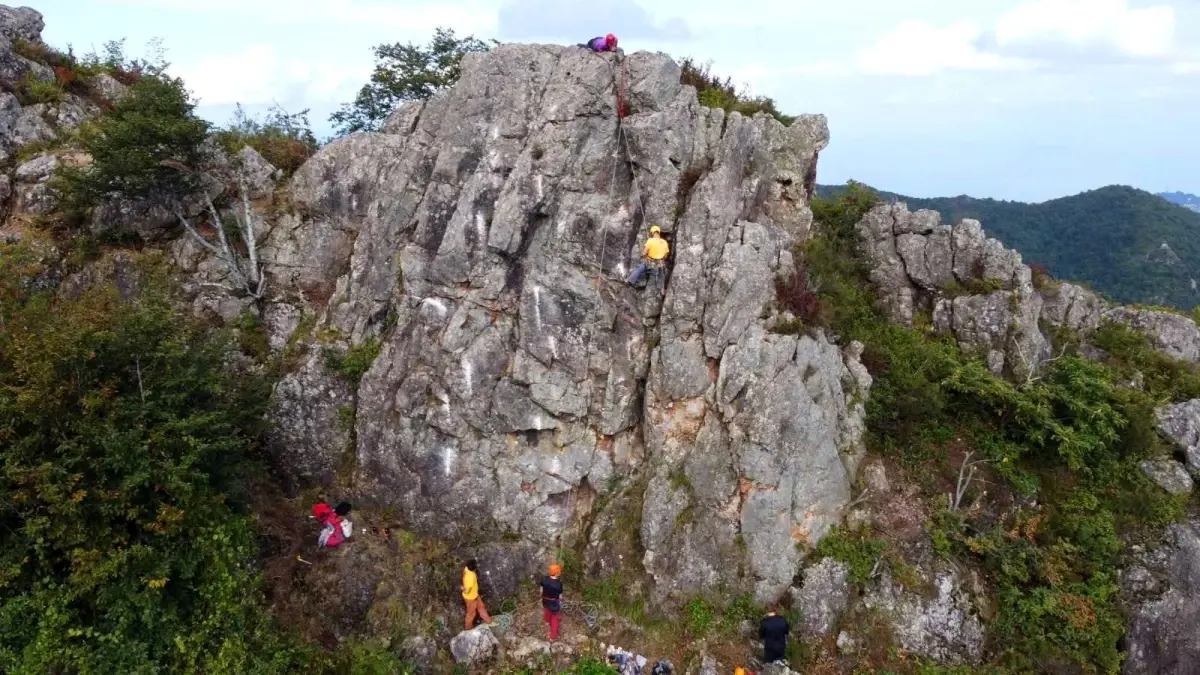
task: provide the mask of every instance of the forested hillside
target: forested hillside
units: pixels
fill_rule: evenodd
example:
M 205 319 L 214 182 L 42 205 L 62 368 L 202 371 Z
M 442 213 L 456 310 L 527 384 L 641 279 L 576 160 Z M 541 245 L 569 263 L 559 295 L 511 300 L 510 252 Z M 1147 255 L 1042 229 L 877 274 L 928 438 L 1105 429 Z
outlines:
M 1055 277 L 1082 282 L 1120 302 L 1175 306 L 1189 310 L 1200 302 L 1193 280 L 1200 277 L 1200 214 L 1147 192 L 1125 186 L 1116 185 L 1036 204 L 961 196 L 925 199 L 880 192 L 886 199 L 906 202 L 911 209 L 931 209 L 940 212 L 945 223 L 969 217 L 981 221 L 987 233 L 1021 252 L 1025 262 L 1046 267 Z M 819 186 L 818 192 L 826 197 L 844 189 L 840 186 Z

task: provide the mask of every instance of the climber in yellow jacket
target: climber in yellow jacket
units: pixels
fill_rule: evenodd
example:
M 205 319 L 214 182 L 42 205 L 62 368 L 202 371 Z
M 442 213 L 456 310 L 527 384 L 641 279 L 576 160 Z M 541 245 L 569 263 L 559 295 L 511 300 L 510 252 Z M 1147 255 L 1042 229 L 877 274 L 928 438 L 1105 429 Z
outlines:
M 665 262 L 670 250 L 669 244 L 661 236 L 660 226 L 654 225 L 649 228 L 650 236 L 644 244 L 642 255 L 642 261 L 635 269 L 628 279 L 628 283 L 635 285 L 647 274 L 652 274 L 656 279 L 657 286 L 660 294 L 664 293 Z
M 466 606 L 465 629 L 470 631 L 474 626 L 476 614 L 487 624 L 492 624 L 491 619 L 482 600 L 479 596 L 479 590 L 477 572 L 477 563 L 476 559 L 470 559 L 463 570 L 462 583 L 462 596 Z

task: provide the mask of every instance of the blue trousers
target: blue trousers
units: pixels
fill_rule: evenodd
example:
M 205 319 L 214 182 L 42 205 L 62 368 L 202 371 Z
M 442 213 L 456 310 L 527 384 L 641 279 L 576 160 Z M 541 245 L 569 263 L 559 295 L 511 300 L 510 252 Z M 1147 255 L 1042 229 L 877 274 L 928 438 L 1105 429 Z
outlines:
M 664 293 L 664 275 L 665 270 L 663 266 L 656 264 L 651 264 L 643 261 L 633 271 L 628 280 L 631 285 L 636 285 L 644 277 L 648 274 L 655 277 L 658 290 L 660 294 Z

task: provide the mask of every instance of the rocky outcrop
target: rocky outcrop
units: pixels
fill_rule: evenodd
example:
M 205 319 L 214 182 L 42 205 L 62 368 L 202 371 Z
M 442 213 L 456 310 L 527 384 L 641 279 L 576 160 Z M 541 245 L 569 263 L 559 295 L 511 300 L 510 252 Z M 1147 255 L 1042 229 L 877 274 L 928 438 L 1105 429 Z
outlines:
M 1121 585 L 1131 612 L 1125 643 L 1128 654 L 1122 671 L 1127 675 L 1181 675 L 1200 672 L 1200 637 L 1195 628 L 1200 622 L 1200 522 L 1194 521 L 1168 526 L 1163 547 L 1143 554 L 1139 562 L 1122 574 Z
M 867 608 L 884 612 L 888 618 L 897 642 L 903 648 L 917 655 L 948 664 L 977 663 L 983 655 L 984 627 L 974 610 L 969 593 L 964 590 L 956 572 L 946 571 L 937 573 L 933 584 L 936 594 L 930 598 L 906 590 L 892 579 L 886 570 L 878 583 L 874 585 L 862 601 Z
M 499 646 L 499 642 L 487 625 L 479 625 L 473 629 L 461 632 L 450 640 L 450 651 L 456 663 L 471 665 L 481 663 L 490 659 L 494 656 Z
M 1170 312 L 1110 305 L 1098 295 L 1078 285 L 1053 280 L 1035 285 L 1031 269 L 1023 264 L 1020 254 L 985 236 L 980 222 L 968 218 L 952 226 L 940 224 L 940 214 L 929 210 L 910 212 L 904 203 L 880 204 L 866 214 L 857 227 L 860 247 L 870 265 L 869 277 L 877 288 L 880 304 L 894 320 L 911 326 L 916 312 L 928 312 L 936 331 L 954 336 L 961 348 L 983 356 L 994 373 L 1025 381 L 1050 357 L 1050 340 L 1044 332 L 1047 328 L 1061 328 L 1086 335 L 1108 321 L 1124 324 L 1146 335 L 1156 349 L 1168 356 L 1190 362 L 1200 362 L 1200 329 L 1191 318 Z
M 817 156 L 829 138 L 823 116 L 802 116 L 786 127 L 764 113 L 752 118 L 699 106 L 676 64 L 662 54 L 637 53 L 626 56 L 628 116 L 617 125 L 614 56 L 546 45 L 506 45 L 464 60 L 462 78 L 454 88 L 401 109 L 376 133 L 353 134 L 328 145 L 297 172 L 289 187 L 294 211 L 278 219 L 262 252 L 280 300 L 319 320 L 314 334 L 333 334 L 350 346 L 379 339 L 380 353 L 353 392 L 312 359 L 278 388 L 281 457 L 300 475 L 327 481 L 347 437 L 325 438 L 332 411 L 355 401 L 355 482 L 362 496 L 396 506 L 413 528 L 445 537 L 513 535 L 542 547 L 579 537 L 587 521 L 610 522 L 591 508 L 619 479 L 641 471 L 650 478 L 641 503 L 644 565 L 660 597 L 723 585 L 752 589 L 762 601 L 785 593 L 802 553 L 839 519 L 861 451 L 862 416 L 870 378 L 857 359 L 862 346 L 839 346 L 824 335 L 779 335 L 766 330 L 764 317 L 775 311 L 773 279 L 793 269 L 792 247 L 808 237 L 812 215 L 807 205 Z M 660 300 L 625 283 L 649 224 L 659 224 L 674 248 L 666 295 Z
M 848 581 L 849 569 L 846 564 L 831 558 L 824 558 L 818 563 L 804 570 L 802 586 L 791 590 L 793 605 L 793 610 L 799 610 L 802 620 L 800 630 L 806 637 L 823 637 L 832 633 L 840 617 L 848 608 L 852 599 L 852 589 Z
M 1147 335 L 1156 349 L 1171 357 L 1189 362 L 1200 362 L 1200 329 L 1190 317 L 1168 312 L 1129 307 L 1116 307 L 1106 313 L 1106 317 L 1127 325 Z
M 1187 471 L 1195 478 L 1200 479 L 1200 398 L 1188 401 L 1164 406 L 1156 410 L 1157 426 L 1160 433 L 1173 443 L 1186 464 Z
M 995 373 L 1025 379 L 1050 355 L 1049 344 L 1038 325 L 1043 305 L 1043 298 L 1034 287 L 1030 268 L 1022 263 L 1020 254 L 987 237 L 978 221 L 966 219 L 952 226 L 941 224 L 938 212 L 925 210 L 910 213 L 903 203 L 878 205 L 866 215 L 858 227 L 860 246 L 871 266 L 870 279 L 876 284 L 882 304 L 894 320 L 911 325 L 916 311 L 929 312 L 936 330 L 954 336 L 962 348 L 979 352 Z

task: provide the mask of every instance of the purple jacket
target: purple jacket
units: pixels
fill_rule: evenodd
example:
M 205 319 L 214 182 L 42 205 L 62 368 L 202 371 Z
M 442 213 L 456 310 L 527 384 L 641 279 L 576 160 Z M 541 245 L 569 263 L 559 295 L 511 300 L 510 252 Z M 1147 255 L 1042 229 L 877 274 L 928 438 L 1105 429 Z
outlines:
M 608 45 L 605 37 L 603 36 L 591 39 L 585 45 L 596 52 L 601 52 L 608 51 Z

